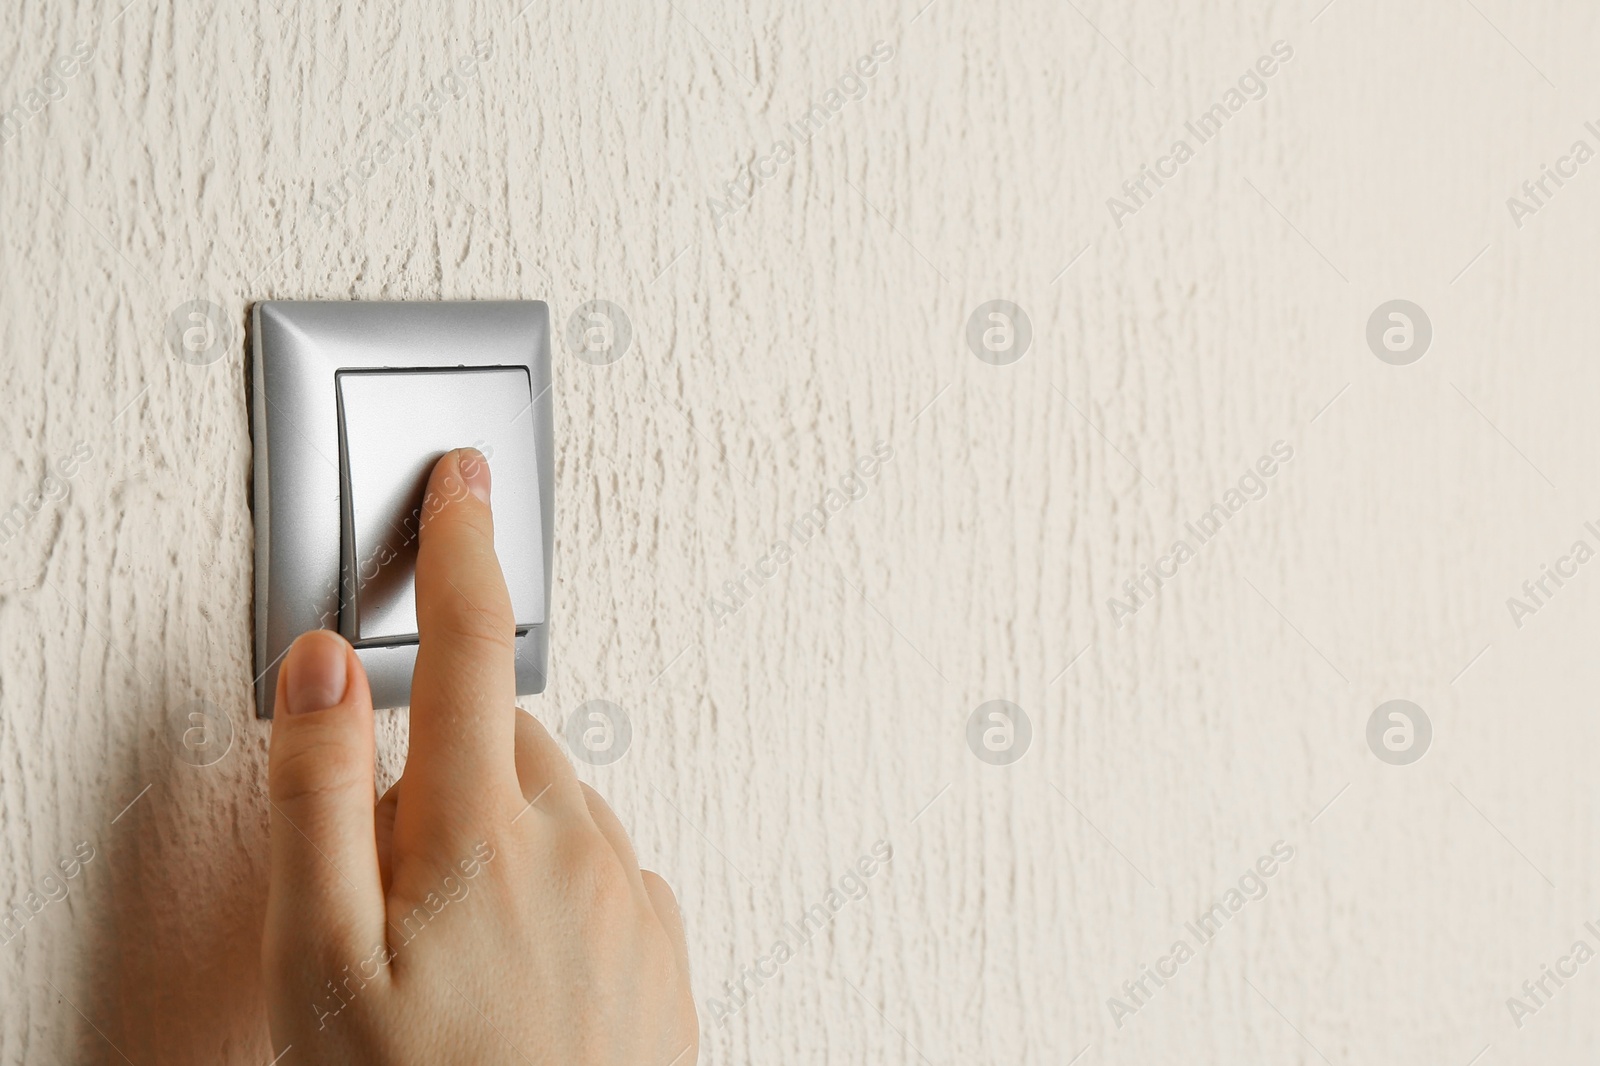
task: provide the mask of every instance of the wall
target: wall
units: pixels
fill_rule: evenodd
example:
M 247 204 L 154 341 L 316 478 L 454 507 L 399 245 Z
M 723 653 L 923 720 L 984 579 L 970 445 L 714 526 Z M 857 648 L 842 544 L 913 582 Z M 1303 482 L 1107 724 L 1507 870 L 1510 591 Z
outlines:
M 1581 139 L 1600 148 L 1595 10 L 1587 4 L 1085 3 L 756 5 L 505 2 L 222 5 L 75 3 L 7 11 L 2 103 L 20 108 L 0 150 L 1 507 L 25 511 L 0 553 L 0 903 L 15 907 L 65 860 L 77 876 L 0 948 L 0 1054 L 6 1062 L 268 1062 L 255 957 L 265 880 L 265 726 L 250 715 L 252 567 L 245 315 L 258 299 L 544 298 L 560 323 L 592 298 L 620 306 L 633 333 L 622 359 L 599 367 L 557 347 L 557 524 L 551 688 L 527 704 L 553 730 L 585 700 L 610 699 L 631 716 L 632 747 L 613 765 L 585 768 L 684 901 L 709 1062 L 1413 1062 L 1576 1063 L 1600 1040 L 1600 966 L 1590 965 L 1519 1020 L 1506 1004 L 1599 920 L 1594 717 L 1600 563 L 1587 564 L 1515 620 L 1507 601 L 1598 527 L 1594 264 L 1600 163 L 1512 211 L 1506 200 Z M 894 858 L 736 1012 L 712 1003 L 881 839 Z M 1131 618 L 1110 603 L 1280 441 L 1294 454 Z M 894 453 L 863 494 L 734 602 L 726 589 L 880 442 Z M 1420 761 L 1390 766 L 1368 749 L 1368 718 L 1392 697 L 1423 708 L 1433 735 Z M 1020 760 L 994 766 L 967 746 L 968 716 L 995 698 L 1023 707 L 1032 731 Z M 1423 308 L 1433 333 L 1422 359 L 1394 366 L 1368 348 L 1368 318 L 1395 298 Z M 967 344 L 974 309 L 996 298 L 1022 307 L 1032 333 L 1020 360 L 993 366 Z M 1206 945 L 1186 928 L 1279 843 L 1294 852 Z M 1119 990 L 1184 938 L 1196 954 L 1145 996 Z M 1225 95 L 1278 40 L 1292 49 L 1254 101 Z M 893 50 L 851 99 L 826 95 L 874 47 Z M 402 765 L 407 730 L 402 712 L 380 724 L 384 777 Z M 780 161 L 773 147 L 817 103 L 817 128 Z M 1135 198 L 1120 189 L 1145 163 L 1175 175 Z M 1204 143 L 1184 125 L 1220 102 L 1228 121 Z M 472 77 L 442 82 L 456 62 L 487 45 Z M 213 732 L 183 744 L 195 700 Z M 1161 162 L 1181 137 L 1193 158 Z

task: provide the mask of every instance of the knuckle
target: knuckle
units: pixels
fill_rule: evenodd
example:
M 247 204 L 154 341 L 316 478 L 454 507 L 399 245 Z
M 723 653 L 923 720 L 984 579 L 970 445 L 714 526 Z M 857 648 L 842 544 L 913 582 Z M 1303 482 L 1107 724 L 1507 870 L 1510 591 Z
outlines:
M 637 902 L 627 872 L 610 844 L 596 831 L 585 831 L 569 834 L 561 846 L 561 863 L 566 879 L 580 910 L 598 924 L 612 927 L 613 916 L 636 908 Z
M 651 870 L 641 870 L 641 876 L 648 889 L 661 894 L 676 903 L 676 896 L 669 883 L 659 874 Z
M 675 893 L 667 881 L 654 871 L 641 871 L 641 878 L 645 886 L 647 895 L 658 908 L 669 912 L 662 917 L 676 917 L 681 914 L 681 908 Z
M 440 638 L 454 645 L 481 646 L 496 651 L 515 652 L 515 626 L 509 610 L 474 606 L 458 598 L 457 602 L 438 612 L 434 616 L 431 636 Z
M 318 731 L 307 730 L 307 736 L 296 738 L 306 742 L 287 745 L 273 751 L 269 763 L 269 796 L 277 804 L 302 805 L 314 803 L 361 789 L 369 769 L 364 754 L 351 745 L 332 741 Z

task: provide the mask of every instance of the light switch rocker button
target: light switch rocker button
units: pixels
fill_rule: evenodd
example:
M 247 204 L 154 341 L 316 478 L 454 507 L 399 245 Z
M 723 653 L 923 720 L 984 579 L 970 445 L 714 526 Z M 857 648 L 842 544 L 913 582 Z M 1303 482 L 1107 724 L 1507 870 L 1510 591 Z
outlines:
M 492 476 L 495 547 L 509 591 L 518 632 L 545 623 L 544 556 L 533 400 L 528 372 L 520 366 L 470 369 L 341 371 L 336 376 L 339 410 L 342 530 L 341 633 L 357 647 L 417 643 L 414 573 L 423 508 L 439 506 L 423 496 L 434 462 L 453 448 L 475 446 L 488 457 Z M 468 491 L 463 484 L 446 485 L 446 495 Z

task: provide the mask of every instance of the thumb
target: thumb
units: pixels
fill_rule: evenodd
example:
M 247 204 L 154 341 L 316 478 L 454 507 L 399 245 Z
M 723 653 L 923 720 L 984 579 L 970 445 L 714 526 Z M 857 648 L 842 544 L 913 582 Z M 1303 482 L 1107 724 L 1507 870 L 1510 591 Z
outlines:
M 317 630 L 299 636 L 288 653 L 278 681 L 268 769 L 271 816 L 271 866 L 265 950 L 270 979 L 287 977 L 286 967 L 317 967 L 307 977 L 318 987 L 327 976 L 320 969 L 336 958 L 341 966 L 353 956 L 364 958 L 385 942 L 384 904 L 375 843 L 373 713 L 368 681 L 359 659 L 345 639 L 330 631 Z

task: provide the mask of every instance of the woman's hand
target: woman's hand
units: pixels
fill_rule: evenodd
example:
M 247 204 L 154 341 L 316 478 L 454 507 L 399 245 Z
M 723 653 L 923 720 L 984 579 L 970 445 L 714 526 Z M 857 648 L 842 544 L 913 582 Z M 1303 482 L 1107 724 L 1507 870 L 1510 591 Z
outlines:
M 432 472 L 420 535 L 415 587 L 420 641 L 412 689 L 410 748 L 403 776 L 375 806 L 373 712 L 367 678 L 355 653 L 339 635 L 319 630 L 301 636 L 280 670 L 270 750 L 271 879 L 262 953 L 273 1042 L 284 1063 L 535 1063 L 688 1066 L 697 1059 L 698 1025 L 690 990 L 684 932 L 674 896 L 660 876 L 641 871 L 622 824 L 600 796 L 584 784 L 542 725 L 515 707 L 513 615 L 493 543 L 488 463 L 472 449 L 443 456 Z

